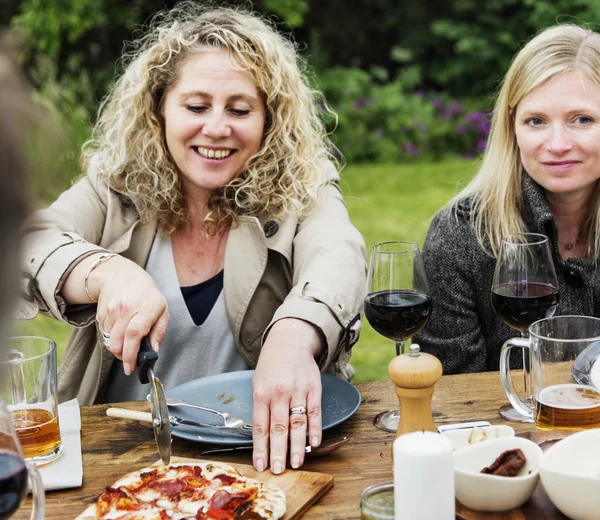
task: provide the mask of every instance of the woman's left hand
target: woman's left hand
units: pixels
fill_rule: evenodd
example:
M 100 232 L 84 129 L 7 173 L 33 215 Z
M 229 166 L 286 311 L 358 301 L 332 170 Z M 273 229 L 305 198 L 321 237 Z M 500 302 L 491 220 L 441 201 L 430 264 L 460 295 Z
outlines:
M 321 443 L 322 429 L 321 406 L 321 377 L 315 358 L 323 348 L 321 335 L 315 327 L 309 323 L 298 319 L 286 318 L 278 321 L 273 325 L 261 351 L 252 383 L 253 391 L 253 463 L 256 470 L 261 472 L 269 465 L 273 474 L 280 474 L 285 470 L 289 434 L 290 462 L 292 468 L 299 468 L 304 461 L 307 434 L 311 446 L 317 446 Z

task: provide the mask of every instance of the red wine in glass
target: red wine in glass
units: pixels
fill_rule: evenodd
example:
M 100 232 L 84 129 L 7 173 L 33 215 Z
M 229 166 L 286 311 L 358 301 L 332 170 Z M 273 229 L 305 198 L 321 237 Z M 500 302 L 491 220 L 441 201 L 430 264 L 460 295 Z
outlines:
M 420 332 L 427 323 L 431 314 L 432 302 L 423 263 L 417 243 L 404 241 L 378 243 L 372 248 L 370 260 L 365 303 L 365 314 L 368 321 L 376 332 L 395 342 L 396 355 L 403 354 L 405 341 Z M 378 414 L 373 421 L 376 427 L 388 432 L 396 432 L 399 424 L 400 412 L 397 408 Z
M 27 469 L 23 459 L 14 453 L 4 452 L 0 452 L 0 520 L 8 519 L 18 508 L 26 493 L 28 476 Z
M 548 239 L 545 235 L 533 233 L 518 233 L 503 237 L 497 259 L 491 291 L 491 301 L 493 309 L 499 318 L 510 327 L 519 331 L 523 337 L 527 337 L 529 326 L 539 319 L 553 317 L 558 305 L 558 283 L 550 249 Z M 530 363 L 527 349 L 523 349 L 523 372 L 525 395 L 524 402 L 533 404 L 530 388 Z M 501 407 L 499 413 L 505 419 L 518 422 L 533 422 L 530 418 L 522 415 L 509 404 Z
M 558 304 L 558 290 L 554 285 L 532 282 L 512 282 L 494 287 L 492 291 L 492 305 L 495 312 L 501 320 L 510 327 L 525 333 L 531 324 L 540 319 L 551 317 L 555 314 Z
M 13 418 L 0 394 L 0 520 L 5 520 L 9 518 L 16 512 L 26 495 L 28 478 L 32 489 L 32 495 L 30 520 L 43 520 L 45 516 L 45 494 L 41 478 L 34 465 L 25 462 L 21 448 L 13 424 Z M 7 385 L 9 392 L 11 385 Z M 6 389 L 3 385 L 0 389 Z
M 413 290 L 387 290 L 376 292 L 368 295 L 365 300 L 365 314 L 372 327 L 380 334 L 396 342 L 403 342 L 421 331 L 428 321 L 431 310 L 431 297 L 425 293 Z

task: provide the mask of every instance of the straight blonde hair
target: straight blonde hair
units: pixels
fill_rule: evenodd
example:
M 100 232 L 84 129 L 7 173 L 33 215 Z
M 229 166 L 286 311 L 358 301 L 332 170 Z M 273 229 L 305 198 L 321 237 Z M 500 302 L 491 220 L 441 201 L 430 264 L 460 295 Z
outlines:
M 578 71 L 600 88 L 600 34 L 572 24 L 560 24 L 544 30 L 530 40 L 516 56 L 503 80 L 494 108 L 490 133 L 480 169 L 469 185 L 449 203 L 456 208 L 459 199 L 472 198 L 471 216 L 480 246 L 496 257 L 503 235 L 527 231 L 521 213 L 523 199 L 521 186 L 523 167 L 516 138 L 514 117 L 517 106 L 523 98 L 536 88 L 565 72 Z M 584 227 L 582 235 L 587 242 L 587 254 L 595 259 L 600 251 L 600 188 L 597 184 L 593 199 L 592 210 Z

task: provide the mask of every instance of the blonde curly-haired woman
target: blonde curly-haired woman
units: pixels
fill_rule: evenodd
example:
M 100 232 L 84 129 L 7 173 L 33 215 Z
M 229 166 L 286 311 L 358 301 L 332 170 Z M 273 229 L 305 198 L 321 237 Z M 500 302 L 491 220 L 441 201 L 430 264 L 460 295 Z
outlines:
M 306 437 L 313 446 L 321 442 L 321 370 L 349 379 L 350 346 L 357 340 L 365 281 L 365 251 L 363 239 L 350 222 L 338 185 L 339 175 L 329 157 L 326 135 L 318 114 L 317 97 L 309 87 L 293 44 L 255 14 L 226 8 L 206 10 L 187 1 L 155 18 L 150 30 L 124 56 L 125 69 L 104 104 L 91 141 L 84 147 L 87 175 L 47 209 L 37 213 L 27 226 L 27 270 L 34 280 L 34 298 L 41 311 L 76 326 L 65 353 L 60 372 L 59 391 L 61 401 L 77 395 L 82 404 L 144 399 L 146 390 L 131 375 L 141 340 L 147 334 L 160 355 L 154 371 L 167 388 L 211 374 L 253 368 L 253 463 L 258 471 L 284 472 L 288 449 L 291 467 L 303 465 Z M 291 408 L 305 407 L 306 413 L 290 414 Z
M 530 40 L 517 55 L 505 77 L 495 105 L 490 136 L 480 170 L 469 185 L 433 219 L 424 248 L 424 259 L 432 291 L 434 310 L 427 326 L 417 338 L 422 347 L 440 357 L 446 373 L 498 370 L 502 343 L 516 334 L 494 314 L 490 300 L 493 272 L 502 237 L 511 233 L 529 232 L 540 233 L 548 236 L 559 283 L 559 304 L 555 314 L 600 315 L 600 278 L 597 264 L 600 252 L 600 73 L 600 34 L 574 25 L 564 24 L 546 29 Z

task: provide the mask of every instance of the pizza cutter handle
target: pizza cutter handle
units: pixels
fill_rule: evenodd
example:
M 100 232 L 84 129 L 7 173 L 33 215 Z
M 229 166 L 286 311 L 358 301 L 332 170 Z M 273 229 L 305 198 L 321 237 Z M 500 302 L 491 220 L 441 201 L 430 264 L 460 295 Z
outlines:
M 153 350 L 148 336 L 145 336 L 142 340 L 139 348 L 137 359 L 138 375 L 139 379 L 142 384 L 148 384 L 150 381 L 150 373 L 159 355 Z
M 148 412 L 145 412 L 127 409 L 110 407 L 106 411 L 106 415 L 112 417 L 127 419 L 137 420 L 138 421 L 152 423 L 153 421 L 152 414 Z

